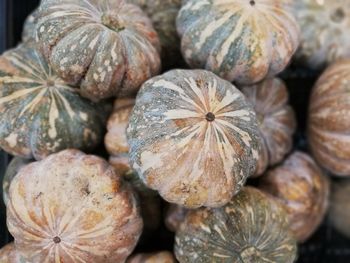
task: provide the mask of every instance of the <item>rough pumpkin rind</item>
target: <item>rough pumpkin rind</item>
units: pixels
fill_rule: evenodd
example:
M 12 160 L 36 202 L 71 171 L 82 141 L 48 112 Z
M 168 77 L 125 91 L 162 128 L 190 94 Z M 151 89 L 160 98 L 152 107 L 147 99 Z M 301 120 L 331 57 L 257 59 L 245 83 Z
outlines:
M 249 85 L 257 82 L 267 77 L 274 77 L 286 67 L 299 44 L 299 27 L 292 13 L 291 3 L 278 0 L 260 0 L 256 1 L 240 0 L 223 1 L 219 0 L 189 0 L 184 2 L 177 18 L 177 30 L 181 37 L 181 50 L 186 61 L 192 68 L 205 68 L 228 80 L 241 84 Z
M 328 68 L 321 76 L 312 90 L 308 115 L 308 134 L 309 144 L 313 155 L 318 163 L 332 173 L 341 176 L 350 176 L 350 85 L 350 60 L 343 60 L 337 62 Z
M 84 150 L 90 150 L 97 146 L 102 139 L 107 113 L 105 107 L 108 103 L 95 104 L 80 96 L 77 89 L 68 85 L 54 73 L 41 54 L 35 47 L 35 43 L 26 43 L 6 52 L 0 57 L 0 147 L 12 155 L 28 158 L 42 159 L 52 153 L 69 148 L 74 148 Z
M 350 58 L 350 3 L 346 0 L 325 0 L 321 1 L 317 0 L 299 0 L 294 2 L 294 12 L 299 24 L 302 29 L 301 34 L 301 43 L 295 57 L 298 62 L 307 66 L 313 69 L 321 69 L 328 64 L 332 63 L 341 58 Z
M 261 136 L 261 143 L 262 147 L 256 173 L 257 176 L 261 175 L 266 170 L 268 166 L 272 166 L 280 163 L 291 150 L 293 145 L 293 134 L 296 128 L 296 119 L 293 109 L 288 104 L 288 91 L 283 81 L 277 78 L 272 79 L 268 79 L 257 85 L 244 87 L 242 90 L 247 99 L 253 106 L 257 114 L 259 125 L 259 129 Z
M 234 263 L 251 262 L 261 262 L 290 263 L 295 262 L 297 255 L 297 249 L 296 242 L 289 230 L 289 225 L 285 211 L 283 207 L 271 197 L 256 189 L 249 187 L 245 187 L 231 202 L 220 208 L 212 209 L 205 208 L 189 211 L 185 220 L 176 234 L 174 251 L 177 259 L 182 263 L 193 262 L 209 263 L 210 262 Z
M 136 102 L 127 131 L 128 140 L 130 147 L 130 162 L 139 175 L 150 188 L 157 190 L 166 201 L 190 208 L 194 208 L 202 206 L 217 207 L 229 202 L 233 195 L 239 191 L 247 179 L 255 171 L 260 147 L 256 116 L 254 111 L 245 99 L 243 94 L 230 83 L 207 71 L 201 70 L 173 70 L 147 81 L 142 87 L 137 97 Z
M 170 252 L 166 251 L 160 251 L 162 252 L 143 254 L 138 254 L 131 257 L 125 262 L 127 263 L 175 263 L 177 262 L 174 257 Z
M 35 41 L 36 39 L 36 27 L 38 16 L 38 8 L 37 8 L 27 17 L 24 23 L 22 35 L 22 42 L 26 42 Z
M 173 204 L 169 204 L 169 208 L 168 206 L 165 216 L 165 220 L 164 221 L 167 228 L 169 230 L 173 232 L 176 232 L 179 228 L 179 227 L 184 220 L 189 209 Z
M 323 220 L 328 208 L 330 188 L 328 179 L 319 167 L 309 155 L 301 152 L 295 152 L 281 165 L 267 172 L 262 178 L 260 182 L 260 188 L 276 197 L 281 202 L 286 206 L 291 226 L 291 230 L 299 242 L 304 242 L 312 235 L 319 226 Z
M 136 93 L 142 83 L 160 71 L 160 45 L 157 33 L 154 30 L 150 19 L 144 14 L 140 8 L 123 0 L 108 0 L 104 1 L 92 0 L 42 0 L 37 27 L 37 35 L 45 55 L 49 60 L 54 70 L 67 82 L 74 85 L 81 83 L 80 90 L 82 95 L 94 101 L 119 95 L 121 96 Z
M 3 263 L 29 263 L 19 256 L 20 255 L 16 252 L 14 243 L 10 243 L 0 249 L 0 262 Z
M 76 150 L 66 150 L 57 154 L 53 154 L 44 160 L 30 164 L 26 168 L 21 170 L 11 183 L 7 219 L 8 229 L 15 239 L 15 247 L 22 257 L 31 262 L 63 262 L 67 263 L 84 262 L 104 262 L 108 263 L 123 262 L 132 252 L 142 231 L 142 220 L 139 213 L 138 203 L 131 188 L 125 184 L 108 163 L 101 158 L 90 155 L 86 155 Z

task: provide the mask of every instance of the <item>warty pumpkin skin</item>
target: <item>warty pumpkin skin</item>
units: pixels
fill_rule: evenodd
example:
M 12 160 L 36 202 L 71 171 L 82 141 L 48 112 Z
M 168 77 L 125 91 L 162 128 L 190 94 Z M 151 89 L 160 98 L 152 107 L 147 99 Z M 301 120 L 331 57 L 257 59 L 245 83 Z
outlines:
M 82 95 L 94 101 L 115 96 L 122 96 L 136 93 L 142 83 L 160 71 L 160 46 L 158 37 L 149 18 L 144 14 L 140 8 L 123 0 L 108 0 L 104 1 L 92 0 L 42 0 L 38 21 L 37 30 L 38 39 L 45 55 L 49 60 L 53 68 L 64 80 L 73 85 L 80 83 L 80 91 Z
M 99 144 L 102 139 L 107 115 L 106 102 L 99 104 L 93 103 L 79 95 L 77 89 L 68 85 L 54 73 L 38 50 L 36 50 L 33 43 L 27 43 L 4 53 L 0 58 L 0 147 L 12 155 L 28 158 L 42 159 L 52 153 L 69 148 L 75 148 L 85 150 L 91 150 Z
M 245 99 L 243 94 L 230 83 L 207 71 L 201 70 L 172 70 L 160 76 L 153 78 L 145 83 L 138 94 L 133 112 L 130 118 L 127 133 L 130 150 L 130 163 L 148 187 L 157 190 L 166 201 L 184 206 L 188 208 L 196 208 L 202 206 L 217 207 L 229 202 L 233 195 L 240 191 L 247 178 L 255 172 L 260 147 L 256 116 L 253 110 Z
M 327 178 L 319 167 L 309 155 L 301 152 L 294 152 L 284 163 L 277 167 L 268 171 L 262 178 L 260 182 L 260 188 L 265 191 L 276 197 L 279 201 L 286 206 L 291 226 L 291 230 L 299 242 L 304 242 L 313 234 L 322 222 L 327 211 L 329 202 L 329 182 Z
M 293 236 L 289 231 L 289 226 L 286 213 L 283 207 L 271 197 L 256 189 L 249 187 L 245 187 L 231 202 L 220 208 L 211 209 L 205 208 L 189 211 L 184 222 L 180 225 L 180 229 L 176 233 L 174 253 L 179 262 L 183 263 L 198 262 L 205 263 L 214 262 L 231 263 L 252 262 L 261 263 L 265 262 L 286 263 L 290 263 L 295 262 L 297 255 L 297 249 L 296 242 Z
M 261 143 L 262 147 L 256 172 L 256 176 L 262 175 L 268 166 L 272 166 L 280 163 L 291 150 L 293 145 L 293 134 L 296 128 L 296 119 L 293 109 L 288 104 L 288 91 L 283 81 L 277 78 L 272 79 L 268 79 L 254 86 L 246 86 L 241 90 L 247 99 L 253 106 L 258 117 L 259 129 L 261 136 Z
M 310 103 L 308 115 L 308 138 L 310 147 L 313 155 L 318 163 L 332 173 L 339 176 L 350 176 L 350 85 L 350 59 L 337 62 L 329 67 L 321 76 L 314 87 L 311 93 Z
M 321 69 L 329 64 L 334 62 L 339 59 L 344 58 L 350 58 L 350 3 L 346 0 L 298 0 L 294 2 L 294 12 L 299 24 L 302 29 L 301 34 L 301 43 L 295 57 L 296 61 L 313 69 Z
M 143 254 L 138 254 L 131 257 L 125 262 L 127 263 L 175 263 L 177 262 L 174 257 L 170 252 L 166 251 L 160 251 L 162 252 Z
M 19 256 L 20 255 L 16 252 L 14 243 L 10 243 L 0 249 L 0 262 L 3 263 L 29 263 Z
M 186 62 L 193 68 L 203 68 L 211 71 L 225 79 L 240 84 L 249 85 L 257 82 L 267 77 L 274 77 L 286 67 L 299 44 L 299 28 L 293 15 L 290 3 L 277 0 L 233 0 L 229 1 L 215 0 L 189 0 L 184 2 L 177 18 L 177 29 L 181 39 L 181 49 Z
M 85 154 L 76 150 L 67 150 L 54 154 L 41 161 L 30 164 L 19 172 L 12 182 L 10 188 L 10 198 L 7 208 L 7 222 L 8 228 L 15 240 L 16 249 L 23 258 L 31 262 L 63 262 L 67 263 L 82 262 L 107 263 L 124 262 L 134 249 L 142 230 L 142 220 L 140 216 L 138 204 L 134 194 L 129 185 L 125 184 L 108 163 L 101 158 Z

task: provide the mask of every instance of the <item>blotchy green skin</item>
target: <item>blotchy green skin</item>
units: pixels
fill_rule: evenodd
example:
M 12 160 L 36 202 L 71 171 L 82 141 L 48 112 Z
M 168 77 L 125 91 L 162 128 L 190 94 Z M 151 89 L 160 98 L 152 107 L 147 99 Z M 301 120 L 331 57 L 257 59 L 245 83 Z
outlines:
M 296 242 L 289 231 L 289 226 L 286 213 L 283 207 L 269 196 L 256 189 L 250 187 L 246 187 L 229 203 L 223 207 L 215 209 L 205 209 L 193 210 L 188 213 L 185 220 L 176 234 L 176 242 L 174 250 L 177 258 L 181 263 L 193 262 L 200 263 L 272 263 L 291 263 L 295 261 L 297 256 L 297 249 Z
M 55 75 L 39 51 L 35 49 L 34 44 L 28 43 L 6 52 L 0 59 L 0 147 L 11 154 L 25 158 L 41 159 L 51 154 L 67 148 L 74 148 L 89 151 L 99 144 L 103 135 L 106 116 L 105 105 L 92 103 L 79 95 L 79 90 L 68 85 L 61 79 Z
M 26 19 L 23 28 L 22 37 L 22 41 L 24 42 L 35 41 L 36 37 L 36 26 L 38 15 L 38 9 L 35 9 Z

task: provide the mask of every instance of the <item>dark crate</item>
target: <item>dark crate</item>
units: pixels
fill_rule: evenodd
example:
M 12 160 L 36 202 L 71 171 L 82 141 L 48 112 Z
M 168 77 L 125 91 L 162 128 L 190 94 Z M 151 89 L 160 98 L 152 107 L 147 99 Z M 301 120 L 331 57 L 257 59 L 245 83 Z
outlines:
M 350 263 L 350 241 L 332 229 L 327 219 L 326 219 L 322 226 L 308 242 L 299 247 L 300 254 L 298 263 Z M 297 114 L 298 122 L 298 130 L 295 136 L 295 149 L 307 151 L 307 146 L 305 133 L 306 127 L 306 114 L 310 91 L 319 73 L 310 71 L 303 69 L 292 67 L 282 74 L 282 78 L 286 81 L 290 92 L 290 101 Z M 7 49 L 16 45 L 20 39 L 23 23 L 25 18 L 38 4 L 40 0 L 0 0 L 0 53 Z M 140 244 L 137 250 L 142 251 L 150 251 L 153 249 L 172 249 L 173 241 L 173 236 L 162 226 L 159 231 L 155 234 L 147 244 Z M 6 210 L 2 200 L 2 187 L 0 187 L 0 247 L 11 241 L 11 238 L 6 227 Z M 1 182 L 7 165 L 11 157 L 0 150 L 0 182 Z

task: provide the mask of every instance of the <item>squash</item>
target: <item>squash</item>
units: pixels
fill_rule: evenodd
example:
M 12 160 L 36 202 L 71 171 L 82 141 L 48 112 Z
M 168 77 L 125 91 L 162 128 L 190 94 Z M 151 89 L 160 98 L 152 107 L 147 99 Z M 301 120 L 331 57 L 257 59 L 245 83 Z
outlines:
M 249 1 L 235 0 L 228 1 L 212 0 L 189 0 L 184 2 L 177 18 L 177 30 L 181 37 L 181 49 L 186 62 L 193 68 L 203 68 L 211 71 L 225 79 L 241 85 L 249 85 L 260 81 L 267 77 L 273 77 L 283 70 L 287 66 L 299 43 L 299 27 L 292 13 L 291 3 L 278 0 L 266 0 L 262 1 L 256 0 Z
M 128 0 L 132 3 L 137 5 L 141 7 L 144 12 L 149 16 L 153 23 L 153 25 L 159 36 L 162 52 L 162 62 L 163 68 L 172 68 L 182 63 L 181 59 L 180 46 L 180 40 L 176 30 L 176 18 L 179 10 L 181 6 L 181 0 Z
M 17 47 L 4 53 L 0 58 L 0 113 L 0 147 L 12 155 L 28 158 L 42 159 L 52 153 L 69 148 L 73 148 L 90 151 L 96 147 L 102 139 L 107 115 L 109 110 L 105 108 L 109 103 L 103 103 L 97 104 L 83 98 L 78 94 L 77 89 L 68 85 L 54 73 L 39 51 L 35 48 L 35 44 L 31 42 Z
M 313 155 L 318 163 L 330 172 L 339 176 L 350 176 L 350 85 L 350 60 L 343 60 L 331 65 L 321 76 L 314 87 L 311 93 L 310 103 L 308 115 L 308 134 L 309 144 Z
M 283 207 L 277 202 L 269 196 L 258 190 L 250 187 L 246 187 L 230 202 L 223 207 L 213 209 L 205 208 L 189 211 L 185 219 L 176 234 L 174 251 L 177 259 L 182 263 L 193 262 L 207 263 L 212 262 L 265 262 L 288 263 L 295 262 L 297 255 L 297 249 L 296 242 L 293 236 L 289 231 L 289 226 L 286 213 Z
M 85 154 L 77 150 L 67 150 L 54 154 L 41 161 L 30 164 L 20 171 L 11 183 L 9 199 L 7 210 L 7 222 L 8 228 L 15 240 L 15 245 L 18 252 L 23 258 L 31 262 L 101 262 L 108 263 L 123 262 L 132 252 L 142 231 L 142 223 L 137 200 L 129 185 L 125 184 L 110 165 L 101 158 Z
M 176 263 L 176 261 L 173 255 L 169 252 L 165 251 L 160 251 L 162 252 L 143 254 L 138 254 L 133 256 L 126 261 L 126 263 Z
M 301 43 L 299 49 L 296 54 L 295 59 L 298 63 L 307 66 L 312 69 L 319 70 L 341 58 L 350 58 L 350 3 L 346 0 L 325 0 L 321 1 L 317 0 L 299 0 L 294 2 L 295 15 L 298 19 L 299 24 L 302 29 L 301 34 Z
M 111 97 L 129 95 L 137 92 L 142 83 L 160 71 L 160 45 L 157 33 L 154 31 L 151 21 L 137 6 L 127 3 L 123 0 L 90 1 L 82 0 L 43 0 L 40 9 L 37 28 L 38 41 L 42 48 L 46 57 L 57 74 L 70 84 L 75 85 L 80 84 L 80 91 L 83 96 L 95 101 Z
M 267 172 L 262 178 L 260 182 L 260 188 L 276 197 L 282 203 L 286 206 L 291 226 L 291 230 L 299 242 L 305 242 L 315 232 L 322 222 L 327 211 L 329 200 L 329 181 L 322 171 L 310 156 L 301 152 L 294 152 L 283 164 Z
M 331 224 L 338 232 L 342 233 L 346 237 L 350 238 L 350 194 L 349 196 L 350 190 L 350 180 L 342 181 L 335 183 L 333 183 L 332 187 L 331 196 L 329 216 Z
M 13 179 L 17 174 L 21 168 L 34 161 L 30 159 L 25 159 L 18 157 L 14 157 L 11 161 L 7 167 L 5 174 L 3 178 L 3 196 L 4 204 L 7 205 L 9 193 L 10 184 Z
M 179 229 L 180 224 L 184 221 L 186 215 L 189 210 L 180 206 L 173 204 L 169 204 L 169 206 L 166 212 L 165 217 L 165 224 L 168 230 L 175 232 Z
M 292 136 L 296 128 L 296 119 L 293 109 L 288 104 L 288 91 L 283 81 L 277 78 L 272 79 L 268 79 L 254 86 L 247 86 L 242 89 L 243 94 L 245 95 L 249 102 L 251 102 L 256 112 L 258 118 L 259 128 L 261 136 L 261 143 L 262 147 L 256 173 L 257 176 L 262 175 L 268 166 L 272 166 L 280 163 L 291 150 L 293 145 L 293 140 Z
M 238 193 L 248 177 L 254 173 L 260 150 L 259 137 L 256 117 L 254 111 L 245 99 L 243 94 L 230 83 L 205 70 L 172 70 L 160 76 L 151 79 L 143 85 L 137 97 L 135 106 L 129 121 L 127 135 L 130 148 L 130 163 L 148 187 L 158 191 L 166 201 L 184 206 L 188 208 L 196 208 L 201 206 L 218 207 L 230 201 L 233 195 Z
M 38 8 L 37 8 L 27 17 L 24 23 L 22 35 L 22 42 L 28 42 L 35 41 L 36 39 L 36 27 L 38 15 Z
M 18 253 L 16 252 L 14 243 L 10 243 L 0 249 L 0 262 L 3 263 L 29 263 L 20 257 Z

